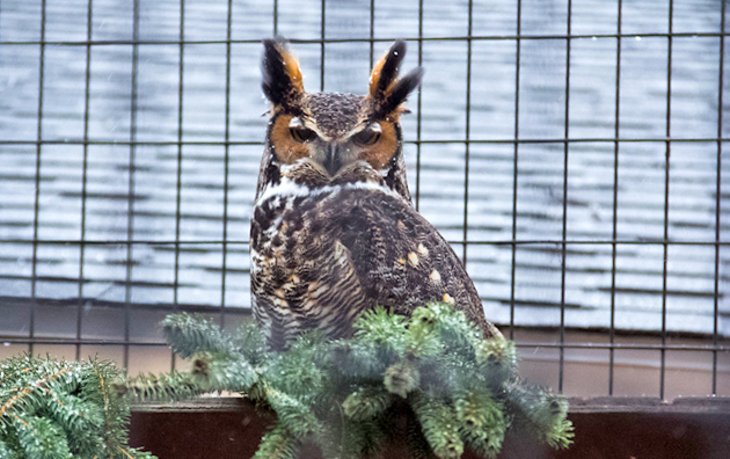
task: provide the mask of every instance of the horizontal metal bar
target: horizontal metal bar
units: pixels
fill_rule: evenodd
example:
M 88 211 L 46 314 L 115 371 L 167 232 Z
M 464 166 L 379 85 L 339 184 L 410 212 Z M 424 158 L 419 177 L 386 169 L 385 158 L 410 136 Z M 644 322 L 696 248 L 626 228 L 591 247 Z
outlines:
M 0 344 L 5 346 L 14 345 L 32 344 L 39 345 L 84 345 L 107 346 L 156 346 L 158 347 L 167 346 L 167 343 L 161 342 L 132 341 L 83 338 L 79 339 L 71 338 L 47 338 L 39 337 L 29 338 L 7 337 L 0 335 Z
M 35 141 L 37 140 L 14 140 L 0 139 L 0 145 L 35 145 L 39 144 L 46 145 L 110 145 L 129 146 L 133 145 L 164 146 L 193 145 L 207 146 L 244 145 L 256 146 L 265 144 L 261 141 L 176 141 L 172 140 L 168 141 L 149 141 L 139 140 L 131 141 L 127 140 L 95 139 L 91 139 L 86 141 L 79 139 L 54 139 Z
M 164 303 L 139 303 L 103 300 L 91 298 L 52 299 L 38 298 L 24 298 L 8 296 L 0 296 L 0 304 L 4 306 L 24 306 L 29 305 L 59 307 L 75 307 L 81 304 L 89 303 L 96 308 L 111 308 L 147 311 L 173 311 L 184 310 L 188 312 L 205 313 L 220 313 L 221 309 L 220 306 L 197 304 L 185 304 L 179 305 Z M 229 306 L 224 308 L 227 315 L 236 316 L 249 316 L 251 313 L 250 308 Z
M 603 137 L 599 138 L 533 138 L 489 139 L 463 139 L 453 140 L 449 139 L 437 140 L 405 141 L 405 143 L 438 144 L 470 143 L 473 144 L 532 144 L 555 143 L 608 143 L 623 142 L 628 143 L 681 142 L 690 143 L 721 142 L 730 141 L 728 137 L 684 138 L 654 137 L 644 138 L 624 138 Z
M 657 239 L 635 240 L 615 240 L 611 239 L 589 240 L 554 239 L 518 240 L 471 240 L 467 241 L 459 240 L 449 240 L 450 244 L 460 245 L 464 244 L 473 245 L 541 245 L 567 244 L 572 245 L 659 245 L 696 246 L 730 246 L 730 241 L 724 241 L 708 240 L 704 241 L 696 240 L 673 240 Z M 129 244 L 152 245 L 220 245 L 224 244 L 233 245 L 247 245 L 249 241 L 240 239 L 216 240 L 160 240 L 148 239 L 126 240 L 122 239 L 100 240 L 85 240 L 39 239 L 0 239 L 0 244 L 26 244 L 71 245 L 81 244 L 90 245 L 125 245 Z
M 405 140 L 404 143 L 417 145 L 440 144 L 510 144 L 581 143 L 664 143 L 668 142 L 687 143 L 703 143 L 730 142 L 730 137 L 705 137 L 683 138 L 654 137 L 638 138 L 625 138 L 598 137 L 594 138 L 543 138 L 467 139 L 440 139 L 418 140 Z M 42 140 L 0 139 L 0 145 L 118 145 L 122 146 L 135 145 L 162 146 L 196 145 L 203 146 L 264 146 L 264 141 L 241 140 L 217 141 L 213 140 L 207 141 L 177 141 L 173 140 L 165 141 L 150 141 L 140 140 L 136 141 L 104 139 L 54 139 Z
M 680 351 L 707 352 L 711 352 L 715 351 L 719 352 L 730 351 L 730 345 L 716 344 L 710 344 L 706 345 L 698 344 L 660 344 L 622 343 L 594 343 L 590 342 L 572 343 L 546 342 L 519 342 L 519 340 L 515 340 L 516 346 L 526 348 L 548 348 L 610 350 L 638 350 L 659 351 L 663 350 Z
M 561 348 L 565 349 L 622 350 L 638 350 L 661 351 L 662 349 L 672 351 L 711 352 L 725 352 L 730 351 L 730 345 L 670 344 L 663 345 L 659 344 L 624 343 L 593 343 L 589 342 L 577 343 L 535 342 L 521 342 L 515 340 L 516 346 L 524 348 Z M 34 337 L 33 339 L 22 337 L 0 335 L 0 344 L 8 345 L 17 344 L 28 344 L 32 342 L 36 344 L 57 345 L 95 345 L 108 346 L 112 345 L 121 346 L 125 345 L 134 346 L 167 346 L 166 342 L 152 341 L 132 341 L 86 338 L 56 338 Z
M 218 239 L 214 240 L 162 240 L 144 239 L 128 240 L 120 239 L 98 240 L 83 240 L 84 245 L 124 245 L 128 244 L 155 245 L 171 245 L 175 244 L 196 245 L 218 245 L 222 244 L 247 245 L 249 240 L 222 240 Z M 30 239 L 0 239 L 0 244 L 29 244 L 33 243 L 55 245 L 68 245 L 81 244 L 83 241 L 77 240 L 47 239 L 36 239 L 35 241 Z
M 605 33 L 595 34 L 518 34 L 488 35 L 464 35 L 421 37 L 387 37 L 313 38 L 309 39 L 293 38 L 287 39 L 293 43 L 303 44 L 392 42 L 398 39 L 410 42 L 459 41 L 551 40 L 583 39 L 650 38 L 677 38 L 724 37 L 730 35 L 730 32 L 654 32 L 652 33 L 635 33 L 609 34 Z M 261 44 L 261 39 L 212 39 L 210 40 L 8 40 L 0 41 L 0 46 L 34 45 L 57 46 L 94 46 L 127 45 L 212 45 L 239 44 Z

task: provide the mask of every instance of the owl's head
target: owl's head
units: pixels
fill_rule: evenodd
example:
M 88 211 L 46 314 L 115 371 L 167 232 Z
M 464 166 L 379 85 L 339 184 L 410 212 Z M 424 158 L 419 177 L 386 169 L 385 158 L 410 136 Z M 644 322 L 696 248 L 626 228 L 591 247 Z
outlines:
M 418 67 L 399 79 L 399 68 L 406 51 L 405 41 L 396 41 L 374 66 L 370 77 L 367 94 L 360 95 L 324 92 L 309 93 L 305 91 L 301 70 L 297 60 L 283 40 L 264 40 L 264 52 L 262 66 L 264 93 L 272 105 L 261 174 L 259 181 L 259 191 L 268 184 L 278 182 L 282 166 L 301 163 L 315 169 L 324 176 L 334 178 L 354 165 L 370 167 L 382 177 L 388 187 L 409 199 L 402 149 L 402 136 L 399 118 L 406 110 L 404 106 L 407 97 L 420 83 L 423 71 Z

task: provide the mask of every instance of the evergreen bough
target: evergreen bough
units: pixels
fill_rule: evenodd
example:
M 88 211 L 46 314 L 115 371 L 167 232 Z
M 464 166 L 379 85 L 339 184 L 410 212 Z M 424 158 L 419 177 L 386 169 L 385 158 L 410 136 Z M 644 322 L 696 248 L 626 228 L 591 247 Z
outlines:
M 187 314 L 170 315 L 163 322 L 163 330 L 172 349 L 180 356 L 194 360 L 191 373 L 172 373 L 160 376 L 142 376 L 128 383 L 131 394 L 142 400 L 177 400 L 208 392 L 221 391 L 239 392 L 272 409 L 277 415 L 276 425 L 262 438 L 256 457 L 261 459 L 296 458 L 303 445 L 313 442 L 327 458 L 354 458 L 378 455 L 394 432 L 402 432 L 405 418 L 405 435 L 412 457 L 457 458 L 467 447 L 484 458 L 493 458 L 500 452 L 507 429 L 514 425 L 554 448 L 568 448 L 573 438 L 572 424 L 567 418 L 567 401 L 543 388 L 526 384 L 516 375 L 517 359 L 514 344 L 501 337 L 485 339 L 462 313 L 445 304 L 435 303 L 416 309 L 409 319 L 380 308 L 366 312 L 354 323 L 354 335 L 349 339 L 329 340 L 315 333 L 304 335 L 283 352 L 271 352 L 254 324 L 246 324 L 235 334 L 227 334 L 210 321 Z
M 127 400 L 119 395 L 120 374 L 112 363 L 95 360 L 72 362 L 22 355 L 0 361 L 0 459 L 135 458 L 155 458 L 152 455 L 127 447 L 127 426 L 130 412 Z

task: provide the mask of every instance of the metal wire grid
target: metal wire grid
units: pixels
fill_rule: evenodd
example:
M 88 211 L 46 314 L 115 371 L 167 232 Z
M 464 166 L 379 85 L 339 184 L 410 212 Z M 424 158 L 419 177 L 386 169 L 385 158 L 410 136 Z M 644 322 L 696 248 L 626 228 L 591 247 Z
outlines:
M 412 142 L 416 151 L 415 206 L 420 207 L 422 144 L 463 144 L 465 151 L 462 239 L 449 241 L 460 248 L 465 263 L 471 245 L 511 245 L 510 309 L 509 334 L 513 339 L 515 327 L 516 251 L 518 246 L 548 244 L 560 247 L 561 279 L 559 342 L 533 342 L 526 346 L 559 349 L 559 373 L 558 390 L 564 390 L 565 349 L 604 349 L 609 351 L 608 394 L 614 394 L 615 351 L 628 349 L 660 351 L 660 398 L 665 395 L 666 351 L 671 350 L 712 352 L 712 395 L 717 393 L 718 353 L 730 351 L 730 346 L 721 343 L 718 331 L 719 308 L 720 250 L 730 244 L 721 237 L 722 143 L 730 140 L 723 137 L 723 96 L 727 1 L 721 1 L 721 27 L 718 33 L 678 33 L 673 30 L 674 0 L 669 0 L 667 33 L 622 33 L 623 0 L 618 0 L 616 33 L 590 34 L 572 34 L 572 0 L 567 0 L 567 26 L 565 34 L 522 34 L 522 0 L 516 0 L 516 33 L 512 35 L 473 35 L 473 0 L 468 1 L 468 24 L 466 36 L 424 37 L 424 0 L 418 0 L 418 36 L 403 38 L 417 45 L 418 64 L 423 64 L 423 43 L 431 41 L 465 41 L 467 45 L 466 115 L 463 140 L 422 140 L 422 97 L 419 89 L 416 104 L 416 139 Z M 35 182 L 33 239 L 0 239 L 0 243 L 32 243 L 32 262 L 29 337 L 1 337 L 5 343 L 26 344 L 32 353 L 34 344 L 75 344 L 77 358 L 81 357 L 81 345 L 124 346 L 123 365 L 128 366 L 130 346 L 161 346 L 156 342 L 137 342 L 130 338 L 130 311 L 137 309 L 210 311 L 210 307 L 180 306 L 178 300 L 181 244 L 220 244 L 222 248 L 221 301 L 217 311 L 221 325 L 225 325 L 227 315 L 239 315 L 247 312 L 226 308 L 226 278 L 228 245 L 246 246 L 247 240 L 229 239 L 229 178 L 230 146 L 263 144 L 261 142 L 235 141 L 230 137 L 231 49 L 232 44 L 259 43 L 255 40 L 232 38 L 232 0 L 227 1 L 226 40 L 190 40 L 185 38 L 185 0 L 181 0 L 178 40 L 143 40 L 139 38 L 140 0 L 133 0 L 133 40 L 94 40 L 92 36 L 93 0 L 87 0 L 86 40 L 46 41 L 46 0 L 41 0 L 40 40 L 3 40 L 0 46 L 37 45 L 40 49 L 36 140 L 0 139 L 0 145 L 35 145 Z M 96 302 L 124 309 L 124 338 L 120 340 L 83 338 L 81 331 L 83 301 L 76 302 L 76 338 L 47 338 L 36 335 L 37 280 L 38 249 L 39 245 L 79 245 L 78 299 L 84 298 L 84 260 L 86 247 L 94 245 L 125 245 L 127 258 L 124 303 Z M 715 37 L 720 42 L 717 137 L 671 138 L 672 44 L 676 37 Z M 714 319 L 711 343 L 697 345 L 667 343 L 667 269 L 668 249 L 671 245 L 714 246 Z M 667 42 L 667 62 L 666 137 L 621 138 L 620 131 L 621 59 L 622 39 L 630 38 L 665 38 Z M 668 231 L 671 145 L 681 143 L 715 142 L 717 146 L 715 240 L 670 240 Z M 661 344 L 616 343 L 616 274 L 617 246 L 634 245 L 660 245 L 663 250 Z M 650 240 L 619 240 L 617 228 L 619 176 L 619 152 L 621 143 L 665 142 L 663 238 Z M 568 244 L 611 245 L 611 293 L 609 343 L 565 343 L 566 277 L 566 253 Z M 614 136 L 599 138 L 570 138 L 571 45 L 574 40 L 585 38 L 616 39 Z M 519 119 L 522 41 L 549 39 L 564 40 L 566 51 L 563 138 L 521 139 Z M 570 240 L 567 233 L 569 144 L 598 142 L 613 144 L 613 197 L 612 236 L 610 240 Z M 561 239 L 527 240 L 517 238 L 517 214 L 520 147 L 525 144 L 563 143 L 562 223 Z M 514 137 L 498 139 L 476 139 L 472 137 L 471 115 L 472 45 L 474 41 L 504 41 L 515 41 Z M 512 222 L 510 240 L 470 240 L 468 223 L 470 152 L 471 144 L 501 144 L 513 146 Z M 225 97 L 225 128 L 223 141 L 183 141 L 183 106 L 185 45 L 223 44 L 226 48 Z M 41 239 L 38 234 L 42 146 L 55 144 L 77 144 L 83 146 L 81 236 L 79 240 Z M 182 241 L 180 229 L 183 149 L 185 145 L 224 146 L 223 228 L 221 240 Z M 134 239 L 134 205 L 136 148 L 141 145 L 177 147 L 177 178 L 174 241 Z M 90 145 L 121 145 L 129 147 L 127 238 L 119 240 L 86 240 L 88 150 Z M 92 46 L 132 45 L 130 133 L 127 141 L 89 139 L 89 108 Z M 146 45 L 177 45 L 179 49 L 177 139 L 173 141 L 137 140 L 137 126 L 139 47 Z M 83 139 L 44 139 L 42 131 L 45 51 L 49 45 L 86 47 L 84 98 Z M 131 292 L 134 246 L 146 244 L 174 246 L 173 302 L 169 305 L 133 304 Z M 326 44 L 368 42 L 371 67 L 374 60 L 374 44 L 393 40 L 374 36 L 375 0 L 370 1 L 368 38 L 326 38 L 326 0 L 321 0 L 319 39 L 291 39 L 296 43 L 320 44 L 320 90 L 324 90 Z M 279 4 L 273 0 L 273 35 L 278 34 Z

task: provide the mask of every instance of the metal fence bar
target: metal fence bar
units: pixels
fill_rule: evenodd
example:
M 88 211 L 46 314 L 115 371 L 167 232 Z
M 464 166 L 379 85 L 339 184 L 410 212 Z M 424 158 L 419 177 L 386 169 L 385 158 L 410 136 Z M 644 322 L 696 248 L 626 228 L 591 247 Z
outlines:
M 128 242 L 126 246 L 125 281 L 124 296 L 125 300 L 124 315 L 124 342 L 130 342 L 131 318 L 130 304 L 132 301 L 131 294 L 134 259 L 134 244 L 130 242 L 134 240 L 135 194 L 136 184 L 135 180 L 136 168 L 136 148 L 137 126 L 137 105 L 139 54 L 139 49 L 138 45 L 132 45 L 132 54 L 131 82 L 130 101 L 130 132 L 129 136 L 130 142 L 128 169 L 127 227 L 126 233 Z M 139 40 L 140 10 L 139 0 L 133 0 L 133 41 Z M 123 349 L 123 367 L 127 369 L 129 362 L 129 345 L 125 345 Z
M 374 65 L 374 37 L 375 15 L 375 0 L 370 0 L 369 15 L 369 36 L 370 40 L 369 47 L 369 57 L 370 69 L 372 69 Z
M 700 246 L 713 246 L 730 247 L 730 241 L 723 241 L 709 240 L 705 241 L 693 240 L 680 240 L 646 239 L 633 240 L 629 239 L 621 240 L 602 239 L 598 240 L 581 239 L 577 240 L 547 239 L 532 239 L 516 240 L 510 239 L 480 240 L 472 239 L 467 242 L 471 245 L 560 245 L 564 242 L 570 245 L 655 245 Z M 124 239 L 92 240 L 87 240 L 83 242 L 87 245 L 123 245 L 130 244 L 171 245 L 175 244 L 186 245 L 202 245 L 223 244 L 220 240 L 162 240 L 146 239 L 128 240 Z M 57 239 L 39 239 L 35 240 L 29 239 L 0 239 L 0 244 L 28 244 L 39 243 L 53 245 L 81 244 L 81 240 Z M 248 240 L 238 239 L 228 239 L 227 245 L 248 245 Z M 448 243 L 457 245 L 463 244 L 463 240 L 447 240 Z
M 469 183 L 470 157 L 471 115 L 471 99 L 472 67 L 472 41 L 467 39 L 466 97 L 465 108 L 465 154 L 464 177 L 463 209 L 462 248 L 462 262 L 466 267 L 467 263 L 468 239 L 468 223 Z M 469 0 L 468 5 L 468 36 L 472 36 L 473 20 L 473 0 Z
M 616 351 L 628 349 L 658 351 L 661 359 L 651 361 L 660 371 L 659 394 L 662 399 L 666 395 L 667 351 L 708 352 L 712 354 L 712 393 L 717 394 L 720 352 L 730 352 L 730 346 L 720 334 L 721 248 L 730 246 L 730 241 L 722 241 L 722 147 L 730 138 L 723 137 L 724 107 L 724 75 L 727 2 L 721 1 L 720 31 L 714 32 L 674 32 L 674 0 L 669 0 L 667 33 L 624 33 L 623 0 L 618 0 L 616 33 L 573 34 L 572 0 L 567 1 L 567 21 L 565 34 L 522 34 L 522 0 L 516 0 L 516 33 L 486 35 L 474 33 L 474 1 L 469 0 L 466 35 L 424 37 L 424 0 L 418 0 L 418 34 L 404 39 L 418 45 L 418 64 L 422 66 L 425 43 L 465 41 L 467 46 L 465 131 L 462 139 L 422 139 L 422 89 L 418 90 L 415 140 L 403 141 L 416 149 L 415 192 L 416 209 L 421 205 L 422 149 L 424 145 L 462 145 L 465 151 L 462 232 L 460 240 L 448 241 L 454 245 L 461 245 L 462 260 L 466 263 L 470 245 L 511 246 L 509 309 L 510 338 L 514 338 L 517 286 L 517 246 L 530 250 L 546 250 L 561 256 L 560 318 L 557 342 L 517 343 L 521 347 L 555 348 L 559 353 L 558 391 L 565 389 L 565 349 L 606 349 L 609 355 L 608 394 L 614 395 Z M 140 0 L 134 0 L 132 40 L 95 40 L 93 34 L 93 0 L 87 0 L 85 40 L 46 40 L 46 0 L 41 0 L 40 35 L 39 40 L 0 40 L 0 46 L 37 45 L 40 50 L 37 124 L 36 139 L 0 139 L 0 145 L 35 146 L 35 186 L 32 239 L 14 238 L 0 240 L 0 244 L 32 244 L 31 275 L 0 274 L 0 279 L 29 280 L 31 287 L 28 337 L 0 336 L 0 342 L 25 345 L 32 351 L 34 344 L 54 344 L 73 345 L 78 359 L 83 345 L 122 345 L 124 366 L 128 366 L 130 346 L 159 346 L 165 343 L 134 340 L 129 336 L 133 310 L 175 311 L 181 309 L 218 314 L 221 326 L 225 325 L 227 315 L 248 316 L 248 310 L 226 305 L 227 273 L 230 269 L 229 248 L 237 247 L 244 251 L 249 242 L 244 239 L 229 239 L 229 224 L 235 219 L 230 214 L 231 148 L 235 146 L 261 146 L 264 142 L 232 139 L 231 85 L 233 44 L 257 44 L 259 39 L 233 39 L 233 0 L 228 0 L 225 39 L 205 40 L 185 40 L 185 0 L 180 0 L 179 39 L 166 40 L 140 39 Z M 719 42 L 718 115 L 716 136 L 673 138 L 671 130 L 672 102 L 673 38 L 717 38 Z M 621 139 L 622 42 L 628 38 L 658 38 L 667 40 L 666 115 L 665 135 Z M 675 143 L 711 143 L 717 147 L 715 195 L 715 234 L 708 240 L 672 240 L 669 233 L 671 168 L 671 146 Z M 523 40 L 564 40 L 566 48 L 564 118 L 563 135 L 555 138 L 520 138 L 520 93 Z M 573 41 L 588 39 L 616 40 L 613 136 L 570 138 L 571 68 Z M 654 143 L 664 145 L 664 175 L 663 236 L 655 239 L 620 239 L 618 232 L 620 162 L 621 144 Z M 610 286 L 610 322 L 607 328 L 608 343 L 566 343 L 567 263 L 569 245 L 591 245 L 610 246 L 611 259 Z M 617 265 L 620 246 L 661 246 L 663 251 L 662 288 L 651 291 L 658 297 L 661 293 L 661 330 L 656 344 L 618 343 L 616 337 L 624 332 L 616 329 L 617 293 L 633 289 L 620 288 L 617 281 Z M 714 275 L 712 288 L 691 294 L 713 299 L 713 335 L 705 337 L 707 345 L 675 345 L 668 338 L 668 301 L 674 293 L 669 287 L 668 259 L 671 246 L 714 247 Z M 568 206 L 570 150 L 572 144 L 610 144 L 613 149 L 612 224 L 610 239 L 568 239 Z M 515 41 L 514 132 L 512 137 L 484 139 L 472 138 L 472 79 L 474 41 Z M 522 145 L 563 144 L 561 238 L 519 240 L 517 221 L 521 155 L 529 157 Z M 513 165 L 511 238 L 496 240 L 469 240 L 470 158 L 476 149 L 471 145 L 512 145 Z M 225 103 L 225 129 L 222 141 L 186 140 L 183 120 L 185 45 L 226 45 Z M 174 45 L 179 47 L 177 140 L 137 140 L 139 47 L 146 45 Z M 138 146 L 169 146 L 177 148 L 175 219 L 175 237 L 168 240 L 134 239 L 136 154 Z M 183 240 L 182 233 L 183 154 L 186 146 L 220 146 L 224 153 L 222 240 Z M 87 240 L 87 220 L 90 147 L 98 145 L 129 147 L 128 209 L 126 240 Z M 90 138 L 90 102 L 93 47 L 128 45 L 132 47 L 130 132 L 128 141 Z M 80 139 L 43 139 L 44 97 L 45 57 L 46 46 L 83 46 L 86 52 L 83 121 L 83 133 Z M 40 225 L 43 148 L 47 145 L 78 145 L 82 147 L 80 239 L 42 239 Z M 86 339 L 83 333 L 83 311 L 86 282 L 87 247 L 107 245 L 126 245 L 124 301 L 105 306 L 124 309 L 124 338 L 116 340 Z M 219 245 L 222 249 L 220 303 L 215 305 L 179 305 L 181 255 L 185 245 Z M 156 246 L 175 246 L 174 279 L 170 285 L 159 283 L 173 292 L 172 304 L 132 304 L 132 288 L 145 281 L 135 282 L 133 276 L 135 244 Z M 319 38 L 290 40 L 295 43 L 320 45 L 320 90 L 325 88 L 326 45 L 338 43 L 368 43 L 371 68 L 375 60 L 375 44 L 396 39 L 375 36 L 375 0 L 369 0 L 369 29 L 366 37 L 339 38 L 326 36 L 326 0 L 321 0 Z M 48 338 L 36 336 L 37 308 L 51 304 L 75 308 L 76 328 L 73 338 Z M 72 274 L 67 277 L 38 274 L 44 258 L 38 251 L 44 246 L 78 245 L 79 255 L 78 277 Z M 77 297 L 66 302 L 50 303 L 39 296 L 39 284 L 58 281 L 76 284 Z M 279 33 L 279 0 L 273 0 L 273 33 Z M 490 301 L 508 302 L 501 298 L 485 298 Z M 95 306 L 105 307 L 104 301 L 95 302 Z M 170 367 L 176 367 L 173 355 Z
M 672 63 L 672 48 L 673 42 L 671 34 L 673 29 L 673 0 L 669 0 L 668 29 L 670 34 L 667 38 L 668 42 L 667 59 L 667 74 L 666 78 L 667 84 L 666 109 L 666 134 L 664 187 L 664 214 L 663 237 L 665 241 L 668 240 L 669 234 L 669 209 L 670 175 L 671 135 Z M 664 242 L 663 247 L 662 291 L 661 333 L 662 345 L 666 344 L 667 332 L 667 290 L 668 268 L 668 244 Z M 666 354 L 666 350 L 662 348 L 660 354 L 660 386 L 659 397 L 663 400 L 665 392 Z
M 183 134 L 184 98 L 184 48 L 185 0 L 179 0 L 179 34 L 180 38 L 179 43 L 178 80 L 177 100 L 178 104 L 177 123 L 177 142 L 176 187 L 175 222 L 175 237 L 174 268 L 174 278 L 173 303 L 178 304 L 179 265 L 180 251 L 181 211 L 182 167 L 183 154 L 182 143 Z
M 273 32 L 274 36 L 278 36 L 278 0 L 274 0 L 273 5 Z
M 183 134 L 184 98 L 184 49 L 185 43 L 184 39 L 185 29 L 185 0 L 180 0 L 179 7 L 180 11 L 179 26 L 179 52 L 178 75 L 178 101 L 177 138 L 178 142 L 177 149 L 176 182 L 175 230 L 174 270 L 173 304 L 177 305 L 179 301 L 178 295 L 179 285 L 180 253 L 181 211 L 183 146 L 182 142 Z M 171 351 L 171 369 L 174 370 L 176 362 L 175 355 Z
M 78 303 L 76 314 L 76 332 L 77 338 L 81 339 L 82 327 L 82 316 L 84 299 L 84 280 L 85 250 L 87 206 L 88 170 L 89 144 L 87 143 L 89 132 L 89 114 L 91 65 L 91 46 L 87 44 L 86 49 L 84 95 L 83 130 L 83 137 L 84 141 L 83 148 L 82 178 L 80 228 L 79 260 L 78 281 L 78 287 L 77 291 Z M 91 42 L 92 36 L 93 0 L 87 0 L 87 40 Z M 81 356 L 81 350 L 80 346 L 76 346 L 75 356 L 78 361 Z
M 420 183 L 421 179 L 422 143 L 422 85 L 419 84 L 417 97 L 416 132 L 416 172 L 415 189 L 416 187 L 415 204 L 416 210 L 420 210 L 420 194 L 421 188 Z M 418 66 L 423 66 L 423 37 L 424 15 L 424 0 L 419 0 L 418 13 Z
M 670 344 L 663 346 L 659 344 L 617 343 L 595 343 L 591 342 L 573 343 L 568 342 L 563 344 L 550 341 L 532 341 L 530 342 L 518 342 L 514 344 L 518 347 L 527 348 L 534 348 L 557 349 L 557 348 L 591 350 L 634 350 L 655 351 L 663 349 L 673 351 L 710 352 L 730 352 L 730 345 L 698 345 L 688 344 L 684 345 Z M 32 340 L 26 337 L 0 336 L 0 341 L 12 345 L 32 344 L 81 345 L 121 346 L 125 345 L 134 346 L 168 346 L 168 343 L 159 341 L 130 341 L 86 338 L 79 340 L 72 338 L 55 338 L 37 337 Z M 241 315 L 248 316 L 246 313 Z
M 462 35 L 419 37 L 406 37 L 398 36 L 373 38 L 376 43 L 387 43 L 399 40 L 410 42 L 426 41 L 430 42 L 443 41 L 512 41 L 517 39 L 528 40 L 604 39 L 627 38 L 660 38 L 675 37 L 698 38 L 723 37 L 730 35 L 730 31 L 720 32 L 624 33 L 620 35 L 607 33 L 591 34 L 532 34 L 514 35 L 510 34 L 498 35 Z M 229 40 L 139 40 L 135 42 L 131 40 L 93 40 L 90 44 L 96 46 L 129 45 L 135 44 L 142 45 L 174 45 L 187 44 L 191 45 L 224 44 Z M 0 46 L 46 45 L 61 46 L 87 46 L 88 40 L 46 40 L 8 40 L 0 41 Z M 366 43 L 370 41 L 370 37 L 326 38 L 305 38 L 287 37 L 288 41 L 295 44 L 349 43 Z M 262 40 L 256 39 L 233 39 L 229 41 L 234 44 L 259 44 Z
M 170 303 L 132 303 L 128 305 L 121 301 L 99 300 L 94 300 L 94 307 L 114 309 L 123 309 L 128 306 L 130 310 L 137 311 L 176 311 L 180 306 Z M 48 307 L 58 307 L 69 308 L 74 307 L 76 303 L 76 299 L 55 300 L 56 299 L 42 299 L 37 302 Z M 219 310 L 218 306 L 206 304 L 185 304 L 185 310 L 189 312 L 196 312 L 217 313 Z M 0 300 L 3 304 L 22 305 L 28 304 L 27 298 L 0 296 Z M 249 315 L 249 308 L 230 307 L 226 309 L 228 315 L 240 314 L 241 315 Z
M 719 332 L 719 306 L 720 250 L 721 224 L 722 160 L 722 142 L 718 140 L 717 145 L 716 186 L 715 219 L 715 241 L 719 243 L 715 246 L 714 263 L 714 268 L 713 329 L 712 343 L 717 345 Z M 724 36 L 719 37 L 719 64 L 718 87 L 718 122 L 717 126 L 718 138 L 722 137 L 724 100 L 723 96 L 724 88 L 724 58 L 725 51 L 724 40 Z M 717 395 L 717 380 L 718 354 L 715 349 L 712 354 L 712 379 L 711 394 Z M 720 30 L 724 34 L 726 23 L 726 13 L 727 1 L 721 1 L 721 21 Z
M 230 164 L 230 103 L 231 81 L 231 46 L 230 42 L 232 34 L 232 11 L 233 5 L 232 0 L 228 0 L 227 6 L 226 33 L 228 43 L 226 45 L 226 65 L 225 88 L 225 116 L 224 137 L 225 141 L 224 150 L 224 172 L 223 195 L 222 238 L 221 278 L 220 301 L 220 313 L 219 322 L 221 327 L 225 327 L 226 311 L 226 298 L 228 250 L 229 188 Z
M 325 83 L 325 43 L 326 21 L 326 0 L 321 0 L 320 23 L 320 91 L 324 91 Z
M 566 242 L 567 238 L 568 187 L 569 167 L 569 143 L 565 141 L 563 155 L 563 187 L 562 216 L 561 273 L 561 285 L 560 316 L 559 337 L 561 345 L 565 342 L 565 320 L 566 298 L 567 248 Z M 565 87 L 564 120 L 564 138 L 570 138 L 569 132 L 570 122 L 570 91 L 571 41 L 566 39 Z M 559 369 L 558 392 L 562 393 L 564 384 L 564 348 L 561 346 L 559 352 Z M 567 7 L 567 35 L 570 36 L 572 27 L 572 0 L 568 0 Z
M 164 146 L 190 145 L 195 146 L 221 146 L 225 145 L 246 146 L 263 146 L 264 142 L 251 140 L 207 141 L 182 140 L 158 141 L 145 140 L 133 142 L 129 141 L 105 139 L 96 139 L 85 141 L 81 139 L 70 139 L 63 139 L 32 140 L 10 139 L 0 140 L 0 145 L 81 145 L 85 143 L 92 145 L 114 145 L 123 146 L 127 145 Z M 529 144 L 566 143 L 665 143 L 668 139 L 663 137 L 620 138 L 601 137 L 599 138 L 526 138 L 518 139 L 510 138 L 488 139 L 469 139 L 469 144 Z M 691 138 L 671 138 L 672 143 L 713 143 L 730 141 L 730 137 L 695 137 Z M 436 145 L 457 144 L 465 144 L 467 139 L 427 139 L 417 140 L 404 140 L 404 143 L 417 145 L 424 144 Z
M 513 241 L 517 241 L 517 215 L 519 164 L 519 129 L 520 125 L 519 120 L 521 61 L 521 41 L 520 39 L 522 27 L 522 0 L 517 0 L 516 25 L 516 33 L 518 38 L 515 41 L 515 86 L 514 109 L 514 131 L 513 164 L 513 178 L 511 232 L 511 237 Z M 516 280 L 516 255 L 517 243 L 511 243 L 511 265 L 510 288 L 510 317 L 509 324 L 510 328 L 509 335 L 510 339 L 514 339 Z
M 617 245 L 615 242 L 618 237 L 617 225 L 618 219 L 618 195 L 619 173 L 619 141 L 615 140 L 613 149 L 614 159 L 613 169 L 614 173 L 613 182 L 612 225 L 612 237 L 611 270 L 610 326 L 609 329 L 609 339 L 612 345 L 615 341 L 616 303 Z M 620 101 L 621 93 L 620 89 L 621 73 L 621 49 L 622 43 L 620 38 L 622 26 L 622 0 L 618 0 L 617 9 L 617 35 L 620 35 L 616 40 L 615 87 L 614 135 L 615 139 L 620 139 Z M 614 379 L 615 353 L 613 348 L 610 348 L 609 356 L 608 395 L 611 396 L 614 392 Z
M 35 326 L 37 287 L 38 244 L 39 224 L 40 195 L 42 149 L 42 132 L 44 83 L 45 59 L 45 45 L 40 44 L 39 57 L 39 77 L 37 115 L 37 129 L 36 136 L 37 140 L 35 164 L 35 182 L 34 205 L 33 228 L 32 263 L 31 282 L 31 299 L 29 315 L 29 334 L 31 341 L 35 335 Z M 45 41 L 46 23 L 46 0 L 41 0 L 41 17 L 40 34 L 41 42 Z M 29 352 L 33 353 L 33 342 L 29 342 Z

